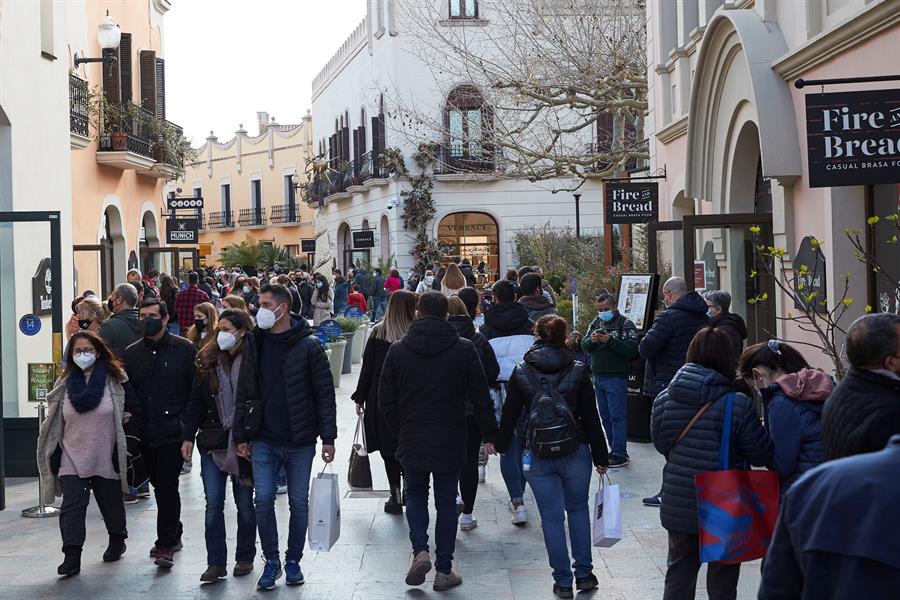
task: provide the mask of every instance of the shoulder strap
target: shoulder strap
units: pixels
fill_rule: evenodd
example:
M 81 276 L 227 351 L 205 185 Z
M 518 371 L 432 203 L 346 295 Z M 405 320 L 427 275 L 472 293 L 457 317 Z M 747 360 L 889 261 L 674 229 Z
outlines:
M 722 438 L 720 449 L 720 470 L 728 470 L 730 466 L 730 449 L 731 427 L 733 408 L 733 404 L 734 392 L 731 392 L 727 398 L 723 417 Z
M 520 365 L 529 382 L 535 390 L 535 393 L 540 390 L 540 384 L 537 380 L 530 366 L 523 361 Z
M 686 435 L 699 419 L 713 403 L 715 401 L 709 401 L 702 406 L 695 414 L 680 433 L 670 448 L 670 452 Z

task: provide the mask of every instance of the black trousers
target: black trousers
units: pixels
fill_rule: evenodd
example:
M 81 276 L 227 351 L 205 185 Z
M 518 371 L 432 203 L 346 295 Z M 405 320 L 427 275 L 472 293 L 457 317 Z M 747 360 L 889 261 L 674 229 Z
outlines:
M 402 483 L 401 484 L 402 467 L 395 457 L 383 454 L 382 456 L 389 485 L 392 494 L 401 487 Z
M 460 495 L 463 501 L 465 514 L 472 514 L 478 487 L 478 470 L 482 438 L 480 429 L 474 416 L 467 416 L 466 462 L 460 472 Z
M 68 550 L 81 552 L 86 536 L 86 513 L 92 490 L 110 537 L 127 538 L 125 509 L 120 481 L 97 476 L 83 479 L 75 475 L 66 475 L 61 477 L 63 492 L 63 499 L 60 511 L 59 522 L 64 552 Z
M 156 546 L 162 548 L 174 548 L 181 534 L 180 512 L 181 508 L 179 489 L 179 479 L 183 462 L 179 442 L 156 447 L 142 446 L 141 450 L 151 485 L 153 485 L 158 514 L 157 519 L 157 535 Z
M 663 600 L 694 600 L 698 573 L 701 566 L 699 538 L 698 534 L 690 534 L 668 531 L 668 553 Z M 740 574 L 740 564 L 733 565 L 718 563 L 708 563 L 707 586 L 709 600 L 735 600 L 737 586 Z

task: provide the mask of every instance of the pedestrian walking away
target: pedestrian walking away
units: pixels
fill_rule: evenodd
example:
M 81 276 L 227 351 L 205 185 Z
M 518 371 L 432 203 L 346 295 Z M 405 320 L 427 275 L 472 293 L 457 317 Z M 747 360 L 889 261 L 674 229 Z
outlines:
M 219 316 L 213 342 L 200 351 L 197 362 L 198 368 L 189 402 L 183 412 L 182 455 L 186 461 L 190 459 L 195 441 L 201 456 L 201 473 L 206 500 L 205 533 L 207 556 L 207 568 L 200 578 L 204 582 L 216 582 L 227 575 L 227 553 L 224 508 L 228 478 L 232 480 L 232 494 L 237 510 L 237 527 L 234 576 L 243 576 L 252 572 L 256 549 L 256 515 L 253 503 L 252 470 L 248 459 L 236 455 L 236 447 L 231 436 L 236 402 L 235 394 L 243 356 L 244 342 L 252 327 L 249 315 L 243 311 L 227 310 Z
M 116 286 L 108 300 L 107 305 L 112 315 L 100 327 L 98 334 L 109 347 L 114 356 L 121 360 L 127 347 L 143 337 L 143 326 L 139 322 L 138 311 L 136 307 L 138 297 L 134 286 L 128 283 L 123 283 Z
M 527 467 L 525 475 L 532 489 L 541 517 L 542 530 L 554 581 L 553 592 L 558 598 L 574 598 L 574 589 L 586 591 L 598 588 L 598 580 L 593 573 L 589 493 L 592 465 L 601 476 L 606 472 L 609 462 L 607 447 L 595 401 L 589 368 L 575 359 L 574 354 L 566 346 L 567 322 L 561 317 L 549 315 L 539 319 L 536 325 L 536 341 L 512 374 L 508 387 L 497 444 L 499 450 L 506 450 L 517 435 L 517 425 L 524 414 L 528 423 L 523 444 Z M 558 421 L 542 423 L 551 404 Z M 568 527 L 574 573 L 566 540 L 566 523 Z M 544 441 L 555 445 L 554 450 L 542 451 Z M 543 437 L 551 430 L 552 438 Z
M 379 407 L 390 429 L 398 438 L 397 457 L 403 466 L 408 486 L 406 513 L 414 559 L 406 575 L 407 586 L 422 585 L 432 566 L 428 533 L 429 515 L 427 506 L 429 479 L 433 480 L 434 503 L 437 514 L 435 529 L 434 591 L 442 591 L 460 585 L 463 579 L 452 568 L 457 522 L 455 500 L 460 471 L 466 461 L 466 398 L 471 402 L 481 432 L 488 444 L 488 451 L 493 452 L 492 441 L 497 425 L 489 395 L 487 381 L 476 350 L 472 343 L 460 337 L 448 321 L 448 305 L 446 297 L 436 292 L 426 292 L 417 301 L 417 318 L 405 336 L 388 350 L 379 382 Z
M 295 320 L 290 316 L 291 294 L 284 286 L 266 284 L 261 290 L 256 329 L 245 338 L 239 378 L 232 436 L 238 456 L 251 459 L 254 485 L 257 528 L 266 565 L 256 584 L 259 590 L 274 589 L 276 582 L 285 573 L 288 586 L 305 583 L 300 565 L 307 529 L 310 478 L 317 438 L 322 440 L 322 459 L 328 464 L 335 458 L 334 442 L 337 436 L 335 396 L 332 377 L 325 351 L 306 320 Z M 282 567 L 275 510 L 276 479 L 281 466 L 286 470 L 290 515 L 285 561 Z
M 174 566 L 174 553 L 182 548 L 181 504 L 179 490 L 179 478 L 183 462 L 181 447 L 182 428 L 181 413 L 190 396 L 194 378 L 196 349 L 188 340 L 171 334 L 166 327 L 168 319 L 168 309 L 164 302 L 157 299 L 144 300 L 139 309 L 144 331 L 143 339 L 130 345 L 124 355 L 125 368 L 141 406 L 142 415 L 141 452 L 155 496 L 157 508 L 157 538 L 149 553 L 157 566 L 167 568 Z
M 48 414 L 41 426 L 37 444 L 37 463 L 42 485 L 43 502 L 49 505 L 62 495 L 59 520 L 64 560 L 57 570 L 59 575 L 68 577 L 80 573 L 82 551 L 86 537 L 86 512 L 92 492 L 98 505 L 109 536 L 108 546 L 103 555 L 103 562 L 116 562 L 126 550 L 126 517 L 123 494 L 128 492 L 126 431 L 131 436 L 139 431 L 141 411 L 125 372 L 106 344 L 94 332 L 80 331 L 72 336 L 67 352 L 66 367 L 54 388 L 47 396 Z

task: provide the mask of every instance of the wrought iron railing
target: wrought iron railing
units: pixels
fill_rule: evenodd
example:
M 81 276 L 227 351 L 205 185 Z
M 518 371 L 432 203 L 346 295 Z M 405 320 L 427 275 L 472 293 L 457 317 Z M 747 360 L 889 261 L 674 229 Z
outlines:
M 154 159 L 150 130 L 153 114 L 141 107 L 131 104 L 123 104 L 110 109 L 110 113 L 116 116 L 107 118 L 104 124 L 99 151 L 121 151 L 125 150 L 149 158 Z
M 154 136 L 152 141 L 153 151 L 153 156 L 156 162 L 177 167 L 183 167 L 184 157 L 179 147 L 183 140 L 183 129 L 178 125 L 166 120 L 162 119 L 157 122 L 164 131 Z
M 383 178 L 387 176 L 380 164 L 380 153 L 373 151 L 363 154 L 358 173 L 360 181 L 365 181 L 374 178 Z
M 89 99 L 88 86 L 88 82 L 75 75 L 70 73 L 69 78 L 70 112 L 70 131 L 84 137 L 89 137 L 89 109 L 88 105 Z
M 240 209 L 238 216 L 238 225 L 243 227 L 252 226 L 260 226 L 266 224 L 266 217 L 264 209 L 260 208 L 250 208 L 248 209 Z
M 488 173 L 496 170 L 496 158 L 494 150 L 491 146 L 485 144 L 474 148 L 470 145 L 458 144 L 453 143 L 449 146 L 441 145 L 435 147 L 435 161 L 434 174 L 479 173 Z
M 299 206 L 295 205 L 286 204 L 284 205 L 280 205 L 272 206 L 270 216 L 270 222 L 274 224 L 297 223 L 301 222 L 301 212 Z M 314 186 L 309 186 L 307 189 L 307 197 L 309 197 L 309 190 Z
M 233 215 L 233 211 L 217 211 L 208 213 L 207 225 L 206 229 L 218 229 L 233 228 L 235 225 Z

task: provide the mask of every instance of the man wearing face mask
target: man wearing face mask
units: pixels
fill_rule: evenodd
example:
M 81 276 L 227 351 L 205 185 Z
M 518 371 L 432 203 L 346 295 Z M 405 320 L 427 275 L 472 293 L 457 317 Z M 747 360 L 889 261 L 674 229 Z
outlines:
M 211 302 L 210 296 L 199 287 L 200 277 L 197 272 L 190 272 L 188 276 L 188 288 L 179 292 L 176 297 L 174 309 L 175 315 L 179 324 L 181 337 L 185 337 L 194 321 L 193 314 L 196 306 L 205 302 Z
M 262 286 L 256 329 L 246 336 L 244 353 L 237 385 L 235 414 L 232 435 L 239 456 L 249 457 L 252 463 L 255 493 L 255 506 L 260 541 L 266 563 L 256 586 L 263 591 L 273 589 L 278 579 L 285 573 L 287 585 L 298 585 L 304 582 L 299 563 L 302 557 L 308 517 L 308 490 L 317 437 L 322 439 L 322 459 L 329 464 L 334 458 L 334 442 L 337 435 L 335 397 L 332 376 L 325 352 L 305 319 L 292 319 L 289 311 L 293 299 L 285 286 L 276 284 Z M 290 511 L 291 513 L 284 569 L 279 550 L 279 538 L 274 505 L 278 472 L 282 465 L 286 471 Z
M 635 324 L 618 312 L 616 297 L 605 291 L 598 296 L 596 304 L 598 315 L 592 322 L 582 342 L 582 349 L 593 357 L 591 364 L 594 389 L 599 412 L 611 449 L 609 468 L 617 468 L 627 465 L 629 461 L 626 442 L 627 432 L 627 382 L 632 360 L 637 357 L 637 334 Z M 523 287 L 527 278 L 532 275 L 526 275 L 522 282 Z
M 143 339 L 130 345 L 124 353 L 125 368 L 142 408 L 141 452 L 149 478 L 154 490 L 157 507 L 157 539 L 149 554 L 157 566 L 169 568 L 174 564 L 174 552 L 182 548 L 181 537 L 179 479 L 183 461 L 181 451 L 182 425 L 180 419 L 181 412 L 189 400 L 195 372 L 196 347 L 187 340 L 171 334 L 167 327 L 169 317 L 166 304 L 158 299 L 145 299 L 139 308 L 139 315 L 144 330 Z
M 126 348 L 143 337 L 143 327 L 138 318 L 138 311 L 135 307 L 137 303 L 138 296 L 134 286 L 129 283 L 123 283 L 116 286 L 107 303 L 108 308 L 114 314 L 99 327 L 98 334 L 106 343 L 117 358 L 122 358 Z

